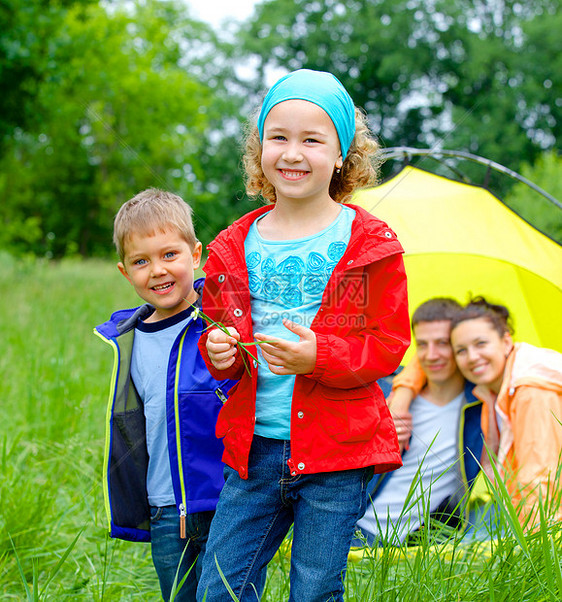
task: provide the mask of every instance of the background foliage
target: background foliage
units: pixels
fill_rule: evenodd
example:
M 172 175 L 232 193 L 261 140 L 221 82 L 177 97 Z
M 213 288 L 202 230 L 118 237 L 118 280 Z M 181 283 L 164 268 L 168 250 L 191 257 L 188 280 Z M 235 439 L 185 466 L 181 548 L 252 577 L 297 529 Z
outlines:
M 252 205 L 245 196 L 240 166 L 240 148 L 244 123 L 275 72 L 303 67 L 333 71 L 349 89 L 356 103 L 364 108 L 383 145 L 455 149 L 475 153 L 519 171 L 553 195 L 560 197 L 556 168 L 562 124 L 562 55 L 558 49 L 562 18 L 558 0 L 536 0 L 524 3 L 508 0 L 348 0 L 270 0 L 259 3 L 248 22 L 217 31 L 193 18 L 182 1 L 4 0 L 0 5 L 0 214 L 4 226 L 0 231 L 0 247 L 13 253 L 51 257 L 109 255 L 113 214 L 123 202 L 148 185 L 174 190 L 194 206 L 200 239 L 205 243 Z M 510 191 L 514 182 L 498 177 L 490 185 L 549 234 L 561 241 L 562 211 L 529 195 L 523 187 Z M 480 182 L 481 170 L 469 165 L 464 168 L 467 177 Z

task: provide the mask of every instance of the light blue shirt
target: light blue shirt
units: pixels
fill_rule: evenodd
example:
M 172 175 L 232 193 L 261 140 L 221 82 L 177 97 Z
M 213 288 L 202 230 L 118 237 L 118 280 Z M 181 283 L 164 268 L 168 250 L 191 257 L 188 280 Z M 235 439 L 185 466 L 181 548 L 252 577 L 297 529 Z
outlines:
M 410 407 L 413 423 L 409 449 L 403 458 L 403 466 L 390 474 L 380 493 L 369 506 L 363 518 L 357 522 L 359 526 L 379 539 L 398 544 L 421 525 L 427 511 L 434 512 L 442 502 L 463 487 L 458 464 L 458 427 L 461 408 L 464 401 L 464 392 L 444 406 L 438 406 L 419 395 L 415 398 Z M 408 494 L 413 486 L 413 493 L 407 502 Z
M 298 336 L 287 329 L 282 323 L 283 317 L 309 328 L 318 312 L 326 285 L 334 269 L 346 250 L 350 237 L 355 211 L 343 205 L 340 213 L 328 227 L 308 237 L 289 240 L 267 240 L 260 235 L 257 225 L 259 218 L 251 226 L 245 242 L 246 265 L 248 269 L 253 331 L 269 336 L 298 341 Z M 275 375 L 270 371 L 257 345 L 259 362 L 256 402 L 256 420 L 255 433 L 263 437 L 290 440 L 290 424 L 291 406 L 295 375 Z
M 147 485 L 148 501 L 151 506 L 166 506 L 175 504 L 168 450 L 168 444 L 166 420 L 166 401 L 167 373 L 170 353 L 175 340 L 190 319 L 191 308 L 176 315 L 160 321 L 151 323 L 139 322 L 136 327 L 132 353 L 131 376 L 138 393 L 143 401 L 146 424 L 146 437 L 149 459 L 147 475 Z

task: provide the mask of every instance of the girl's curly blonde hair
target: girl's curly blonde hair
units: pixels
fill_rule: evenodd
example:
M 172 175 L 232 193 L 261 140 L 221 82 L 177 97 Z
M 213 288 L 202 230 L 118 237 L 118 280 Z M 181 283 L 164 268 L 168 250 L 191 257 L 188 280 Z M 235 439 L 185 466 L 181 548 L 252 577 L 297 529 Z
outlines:
M 356 132 L 339 174 L 334 172 L 330 185 L 329 192 L 332 199 L 337 202 L 342 203 L 348 202 L 356 189 L 376 185 L 381 163 L 378 153 L 379 145 L 369 129 L 366 116 L 360 109 L 355 107 L 355 118 Z M 276 199 L 276 193 L 273 186 L 264 175 L 261 165 L 262 147 L 255 118 L 249 122 L 245 138 L 245 152 L 243 157 L 246 191 L 251 198 L 261 197 L 268 202 L 274 203 Z

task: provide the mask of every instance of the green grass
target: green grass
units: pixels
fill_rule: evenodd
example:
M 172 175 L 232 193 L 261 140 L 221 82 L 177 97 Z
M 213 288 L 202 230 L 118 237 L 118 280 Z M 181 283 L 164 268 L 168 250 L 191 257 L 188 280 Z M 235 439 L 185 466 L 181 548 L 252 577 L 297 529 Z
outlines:
M 117 308 L 139 305 L 133 291 L 112 263 L 98 261 L 22 262 L 0 253 L 4 271 L 4 291 L 0 297 L 0 588 L 2 600 L 38 600 L 149 601 L 161 599 L 148 545 L 111 540 L 107 537 L 101 483 L 105 412 L 112 357 L 109 349 L 92 334 L 93 326 L 105 320 Z M 505 509 L 501 517 L 509 536 L 485 545 L 469 545 L 453 538 L 445 546 L 435 546 L 423 538 L 416 549 L 384 548 L 361 560 L 350 562 L 346 584 L 347 601 L 399 600 L 455 601 L 559 600 L 562 590 L 561 558 L 562 530 L 544 520 L 540 529 L 531 534 L 520 532 L 511 524 L 511 514 Z M 288 556 L 279 553 L 269 569 L 265 600 L 278 601 L 288 598 Z

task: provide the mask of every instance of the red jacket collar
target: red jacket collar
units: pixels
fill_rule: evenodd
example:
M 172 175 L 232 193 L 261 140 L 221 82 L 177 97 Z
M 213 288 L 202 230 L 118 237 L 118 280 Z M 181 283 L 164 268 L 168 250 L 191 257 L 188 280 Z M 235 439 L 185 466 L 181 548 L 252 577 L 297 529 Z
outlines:
M 353 223 L 351 235 L 347 251 L 355 257 L 354 262 L 355 266 L 367 264 L 404 251 L 395 234 L 387 224 L 361 207 L 351 204 L 344 204 L 357 212 Z M 247 213 L 218 235 L 214 241 L 208 245 L 208 250 L 212 249 L 221 254 L 227 254 L 239 252 L 243 253 L 243 243 L 253 222 L 259 217 L 272 209 L 274 205 L 266 205 Z

